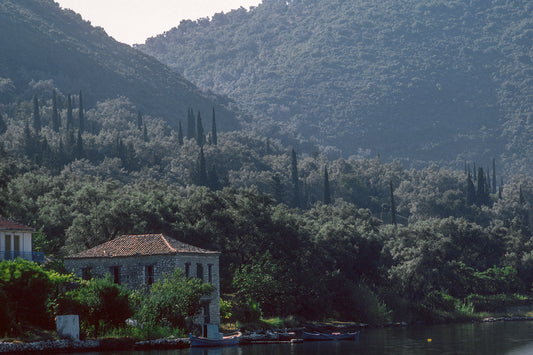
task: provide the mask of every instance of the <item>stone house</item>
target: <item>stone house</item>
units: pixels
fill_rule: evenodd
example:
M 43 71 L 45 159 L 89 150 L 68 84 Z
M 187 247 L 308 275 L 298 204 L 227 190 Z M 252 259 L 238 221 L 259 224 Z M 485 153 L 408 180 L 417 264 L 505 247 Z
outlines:
M 212 284 L 216 289 L 210 296 L 202 298 L 202 315 L 196 320 L 196 324 L 220 324 L 220 309 L 219 252 L 202 249 L 179 241 L 161 234 L 146 234 L 142 235 L 123 235 L 112 240 L 82 252 L 66 257 L 64 261 L 66 269 L 82 279 L 89 279 L 93 277 L 103 277 L 109 273 L 117 284 L 122 284 L 131 289 L 140 289 L 149 287 L 153 283 L 162 278 L 164 274 L 171 275 L 176 268 L 180 268 L 184 270 L 186 276 L 199 278 Z
M 13 260 L 19 257 L 31 261 L 40 262 L 44 262 L 44 254 L 41 252 L 33 252 L 32 236 L 35 231 L 34 228 L 26 226 L 17 222 L 11 221 L 0 216 L 0 260 Z

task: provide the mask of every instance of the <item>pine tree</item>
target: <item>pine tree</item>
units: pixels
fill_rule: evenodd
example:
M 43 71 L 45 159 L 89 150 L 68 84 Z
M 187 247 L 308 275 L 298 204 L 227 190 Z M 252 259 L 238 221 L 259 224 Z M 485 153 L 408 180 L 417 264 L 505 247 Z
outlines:
M 181 120 L 178 123 L 178 143 L 181 147 L 182 146 L 184 142 L 183 140 L 183 136 Z
M 72 103 L 72 99 L 70 94 L 68 94 L 67 101 L 67 118 L 66 125 L 67 131 L 72 130 L 73 128 L 73 118 Z
M 217 131 L 216 127 L 215 110 L 213 105 L 212 112 L 212 120 L 211 139 L 211 144 L 216 145 L 217 145 Z
M 52 128 L 54 132 L 59 132 L 60 126 L 60 119 L 57 104 L 57 97 L 55 89 L 53 90 L 52 103 Z
M 196 131 L 194 113 L 192 107 L 188 109 L 187 118 L 187 137 L 188 139 L 192 139 L 195 137 Z
M 394 193 L 392 180 L 390 180 L 390 208 L 391 220 L 391 224 L 395 225 L 397 224 L 396 219 L 396 209 L 394 197 Z
M 324 193 L 323 199 L 323 203 L 325 204 L 329 204 L 331 203 L 330 186 L 329 181 L 329 177 L 327 167 L 324 167 L 324 182 L 323 195 Z
M 292 203 L 293 207 L 300 207 L 300 201 L 299 180 L 298 174 L 297 159 L 296 153 L 293 147 L 291 154 L 291 178 L 293 190 L 293 199 Z
M 83 108 L 82 93 L 80 89 L 79 96 L 79 121 L 78 119 L 79 126 L 78 126 L 80 136 L 85 130 L 85 125 L 84 110 Z
M 39 105 L 38 100 L 36 95 L 34 95 L 33 100 L 33 129 L 35 134 L 38 135 L 41 131 L 41 120 L 39 110 Z
M 197 113 L 196 124 L 196 139 L 197 143 L 201 148 L 205 143 L 205 136 L 202 123 L 200 112 Z

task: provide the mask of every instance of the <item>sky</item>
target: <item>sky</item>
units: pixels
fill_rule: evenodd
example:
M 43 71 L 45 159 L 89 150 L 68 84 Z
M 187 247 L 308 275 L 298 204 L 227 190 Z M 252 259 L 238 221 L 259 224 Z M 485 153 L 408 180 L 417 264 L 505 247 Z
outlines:
M 104 28 L 107 34 L 111 36 L 116 40 L 130 45 L 144 43 L 145 39 L 162 33 L 178 25 L 181 21 L 186 19 L 195 20 L 200 18 L 211 17 L 216 13 L 222 12 L 226 13 L 241 6 L 247 10 L 251 6 L 257 6 L 262 0 L 55 0 L 63 8 L 71 9 L 81 15 L 84 20 L 90 21 L 93 26 L 99 26 Z

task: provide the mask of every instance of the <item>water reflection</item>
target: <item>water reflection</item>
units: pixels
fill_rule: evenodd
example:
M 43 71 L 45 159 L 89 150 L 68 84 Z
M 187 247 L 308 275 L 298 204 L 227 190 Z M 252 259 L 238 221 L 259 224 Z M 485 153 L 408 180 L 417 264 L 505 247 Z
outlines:
M 407 354 L 411 355 L 426 354 L 514 354 L 533 354 L 533 321 L 516 322 L 475 323 L 401 328 L 368 329 L 361 332 L 359 341 L 306 342 L 302 344 L 284 344 L 248 345 L 219 348 L 198 348 L 162 351 L 119 352 L 107 352 L 102 354 L 109 355 L 113 354 L 122 355 L 130 354 L 139 355 L 307 355 L 330 354 L 336 355 L 353 354 Z

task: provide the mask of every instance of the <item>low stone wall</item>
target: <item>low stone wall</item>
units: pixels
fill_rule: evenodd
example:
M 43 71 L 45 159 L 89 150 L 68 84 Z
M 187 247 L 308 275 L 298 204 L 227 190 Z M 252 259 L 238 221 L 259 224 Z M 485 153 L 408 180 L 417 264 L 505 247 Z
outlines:
M 106 339 L 77 341 L 69 340 L 43 341 L 27 343 L 17 342 L 0 342 L 0 353 L 19 353 L 23 354 L 28 353 L 70 353 L 77 352 L 110 351 L 145 350 L 154 350 L 175 349 L 188 348 L 190 344 L 189 338 L 165 338 L 153 340 L 134 342 L 128 339 Z
M 58 353 L 89 351 L 98 350 L 100 346 L 100 342 L 96 340 L 75 341 L 69 340 L 59 340 L 55 341 L 41 341 L 28 343 L 14 342 L 0 342 L 0 353 L 24 353 L 35 352 Z

